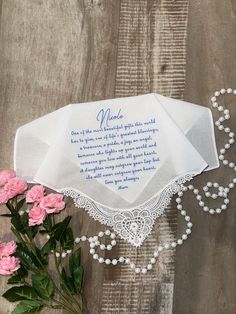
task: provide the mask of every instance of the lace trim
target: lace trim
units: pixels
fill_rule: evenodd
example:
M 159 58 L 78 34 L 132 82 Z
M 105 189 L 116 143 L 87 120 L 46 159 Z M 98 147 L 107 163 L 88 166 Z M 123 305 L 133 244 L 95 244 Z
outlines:
M 135 247 L 139 247 L 150 233 L 157 218 L 162 215 L 165 209 L 169 204 L 173 195 L 181 191 L 185 182 L 189 181 L 193 178 L 194 174 L 187 174 L 174 180 L 162 191 L 160 196 L 155 196 L 148 201 L 141 205 L 130 209 L 117 209 L 106 207 L 95 202 L 93 200 L 72 188 L 60 189 L 58 192 L 62 193 L 66 196 L 71 197 L 74 201 L 75 206 L 79 208 L 84 208 L 93 219 L 97 220 L 102 224 L 112 227 L 115 232 L 123 239 L 129 242 Z

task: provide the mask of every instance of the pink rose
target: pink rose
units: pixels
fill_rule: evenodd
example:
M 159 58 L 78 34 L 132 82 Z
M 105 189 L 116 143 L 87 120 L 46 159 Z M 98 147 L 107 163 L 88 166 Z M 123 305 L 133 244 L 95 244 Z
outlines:
M 15 253 L 17 246 L 15 241 L 12 241 L 8 242 L 4 242 L 0 243 L 0 258 L 9 256 Z
M 20 262 L 19 258 L 12 256 L 8 256 L 6 257 L 2 257 L 4 258 L 0 259 L 0 275 L 10 275 L 12 274 L 20 268 Z
M 34 185 L 26 194 L 26 202 L 29 203 L 36 203 L 38 204 L 44 196 L 44 192 L 45 190 L 43 186 L 41 185 Z
M 45 219 L 47 214 L 45 210 L 45 209 L 42 208 L 38 206 L 34 206 L 29 212 L 29 226 L 33 226 L 42 224 Z
M 27 185 L 26 181 L 23 180 L 17 177 L 14 177 L 8 181 L 4 187 L 4 190 L 7 191 L 9 198 L 12 198 L 16 196 L 17 195 L 21 194 L 27 189 Z
M 0 186 L 4 186 L 8 181 L 16 176 L 15 172 L 12 170 L 4 170 L 0 172 Z
M 63 200 L 63 195 L 52 193 L 43 198 L 40 203 L 40 207 L 44 208 L 48 214 L 53 213 L 58 213 L 65 208 L 65 203 Z
M 9 198 L 8 192 L 3 189 L 0 189 L 0 205 L 2 204 L 6 204 L 8 202 Z

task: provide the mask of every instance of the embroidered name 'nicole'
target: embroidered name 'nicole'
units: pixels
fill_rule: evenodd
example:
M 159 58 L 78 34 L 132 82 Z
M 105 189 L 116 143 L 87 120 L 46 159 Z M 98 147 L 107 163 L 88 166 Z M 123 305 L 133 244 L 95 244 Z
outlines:
M 110 108 L 106 109 L 107 110 L 102 109 L 98 112 L 96 120 L 100 122 L 100 128 L 102 128 L 104 126 L 109 127 L 109 121 L 114 120 L 122 119 L 123 117 L 122 113 L 121 115 L 121 110 L 120 108 L 117 114 L 111 114 L 111 112 Z

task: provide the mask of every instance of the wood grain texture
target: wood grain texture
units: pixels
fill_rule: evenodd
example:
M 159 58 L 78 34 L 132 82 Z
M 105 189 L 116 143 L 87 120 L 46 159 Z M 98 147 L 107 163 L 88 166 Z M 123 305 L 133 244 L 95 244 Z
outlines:
M 46 0 L 1 0 L 0 35 L 0 168 L 6 168 L 12 166 L 14 135 L 17 127 L 69 103 L 157 92 L 171 97 L 180 98 L 208 106 L 209 98 L 214 90 L 225 85 L 236 86 L 235 68 L 236 45 L 235 41 L 236 21 L 236 7 L 233 0 L 197 0 L 193 1 L 183 0 Z M 144 276 L 137 276 L 126 266 L 112 268 L 94 262 L 89 254 L 87 244 L 83 245 L 83 261 L 86 273 L 84 295 L 85 314 L 171 314 L 221 314 L 236 313 L 235 290 L 236 286 L 235 263 L 235 214 L 231 205 L 229 211 L 218 217 L 209 217 L 199 211 L 190 194 L 185 200 L 185 205 L 189 208 L 196 226 L 190 240 L 178 250 L 176 255 L 174 250 L 163 253 L 153 271 Z M 121 240 L 113 252 L 106 253 L 106 257 L 129 256 L 138 263 L 145 263 L 159 242 L 174 240 L 184 227 L 178 219 L 174 204 L 157 222 L 152 233 L 141 248 L 137 250 Z M 82 210 L 75 209 L 69 200 L 67 213 L 73 214 L 73 228 L 76 234 L 85 234 L 92 235 L 105 227 L 94 221 Z M 9 225 L 0 222 L 0 239 L 10 239 Z M 1 298 L 0 313 L 9 313 L 14 307 Z M 201 185 L 212 176 L 212 172 L 196 179 L 196 184 Z M 216 180 L 225 180 L 226 172 L 215 171 Z M 5 279 L 0 278 L 0 293 L 7 288 Z M 231 199 L 232 205 L 235 198 L 235 194 Z M 48 310 L 44 313 L 55 313 Z M 234 108 L 234 122 L 236 117 Z

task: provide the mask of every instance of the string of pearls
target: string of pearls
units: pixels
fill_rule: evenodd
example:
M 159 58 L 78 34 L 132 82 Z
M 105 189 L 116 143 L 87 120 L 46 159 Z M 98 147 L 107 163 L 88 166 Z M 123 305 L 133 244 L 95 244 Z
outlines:
M 145 274 L 152 269 L 154 264 L 156 263 L 160 253 L 164 250 L 172 249 L 183 244 L 190 234 L 191 234 L 193 225 L 189 216 L 181 204 L 183 193 L 187 191 L 192 191 L 196 198 L 202 210 L 211 214 L 220 214 L 222 210 L 226 210 L 229 203 L 228 195 L 231 189 L 235 188 L 236 182 L 236 177 L 234 177 L 227 187 L 220 186 L 218 182 L 207 182 L 207 184 L 202 188 L 206 198 L 216 199 L 220 197 L 224 199 L 223 204 L 218 208 L 210 208 L 206 206 L 198 189 L 197 189 L 191 184 L 187 186 L 182 186 L 180 191 L 178 193 L 178 197 L 176 198 L 177 208 L 180 213 L 184 218 L 187 228 L 180 238 L 169 243 L 164 243 L 159 245 L 150 258 L 147 264 L 143 266 L 138 266 L 127 257 L 122 257 L 111 259 L 105 259 L 96 252 L 97 249 L 110 251 L 116 244 L 116 234 L 110 230 L 100 231 L 97 235 L 90 237 L 83 236 L 75 238 L 75 244 L 79 244 L 81 242 L 88 241 L 90 245 L 90 254 L 94 257 L 92 258 L 100 263 L 115 265 L 119 263 L 128 264 L 135 273 L 141 273 Z M 215 123 L 216 127 L 221 131 L 224 131 L 228 136 L 228 140 L 224 147 L 220 149 L 220 154 L 218 157 L 223 164 L 236 172 L 236 165 L 232 162 L 226 159 L 224 155 L 235 142 L 234 138 L 235 134 L 231 131 L 229 127 L 224 127 L 222 123 L 226 120 L 230 120 L 229 110 L 218 104 L 217 99 L 220 95 L 229 94 L 236 94 L 236 89 L 229 88 L 227 89 L 221 89 L 220 91 L 216 91 L 211 100 L 213 108 L 219 109 L 217 110 L 224 113 Z M 110 237 L 110 244 L 106 245 L 101 243 L 101 239 L 107 236 Z M 70 250 L 61 253 L 61 257 L 64 258 L 72 252 Z M 211 188 L 215 188 L 217 192 L 212 193 L 208 190 Z M 56 251 L 56 254 L 59 258 L 60 253 Z

